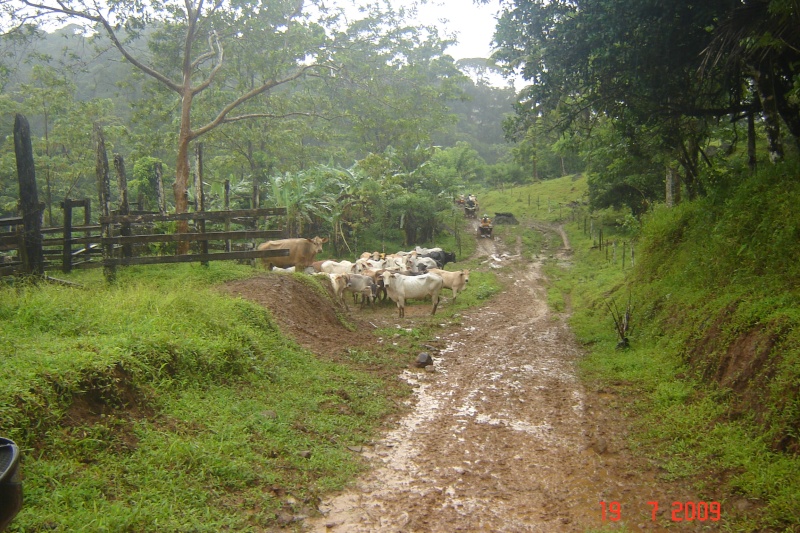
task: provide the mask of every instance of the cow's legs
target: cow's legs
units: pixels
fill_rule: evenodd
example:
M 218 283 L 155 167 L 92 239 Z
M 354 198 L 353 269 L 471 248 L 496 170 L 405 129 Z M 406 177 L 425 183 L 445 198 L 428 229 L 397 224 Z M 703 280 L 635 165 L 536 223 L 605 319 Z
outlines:
M 435 315 L 435 313 L 437 309 L 439 301 L 439 297 L 437 296 L 432 298 L 433 303 L 431 316 L 432 315 Z

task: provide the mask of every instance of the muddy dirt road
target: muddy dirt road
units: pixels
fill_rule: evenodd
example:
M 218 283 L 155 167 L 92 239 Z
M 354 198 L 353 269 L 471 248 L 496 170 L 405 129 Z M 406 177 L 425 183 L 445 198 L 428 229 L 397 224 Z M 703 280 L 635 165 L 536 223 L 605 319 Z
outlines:
M 585 391 L 576 375 L 576 361 L 582 353 L 562 317 L 548 310 L 541 262 L 520 258 L 515 243 L 510 246 L 500 240 L 480 239 L 477 253 L 487 261 L 482 267 L 512 266 L 498 270 L 507 278 L 507 289 L 484 306 L 466 313 L 461 324 L 448 330 L 436 341 L 441 350 L 434 353 L 434 372 L 407 369 L 401 377 L 416 388 L 409 414 L 390 432 L 362 453 L 374 467 L 349 490 L 323 501 L 319 508 L 323 516 L 305 521 L 304 530 L 320 532 L 423 532 L 466 531 L 547 532 L 629 528 L 656 531 L 693 531 L 693 527 L 676 527 L 669 514 L 671 501 L 692 498 L 676 487 L 655 482 L 655 472 L 643 459 L 634 457 L 626 449 L 625 422 L 618 408 L 620 400 L 601 391 Z M 605 521 L 601 502 L 619 502 L 619 516 L 608 507 Z M 564 246 L 555 256 L 567 257 L 569 244 L 564 238 Z M 649 500 L 660 503 L 654 517 Z

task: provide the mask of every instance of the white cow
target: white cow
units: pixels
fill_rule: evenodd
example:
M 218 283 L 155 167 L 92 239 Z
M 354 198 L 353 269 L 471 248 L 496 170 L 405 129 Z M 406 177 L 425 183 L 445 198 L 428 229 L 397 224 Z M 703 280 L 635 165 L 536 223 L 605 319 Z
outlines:
M 397 254 L 390 254 L 385 257 L 384 264 L 383 268 L 390 269 L 399 269 L 404 270 L 407 268 L 406 263 L 406 256 Z
M 377 287 L 375 282 L 371 276 L 355 274 L 347 275 L 347 283 L 344 292 L 351 292 L 354 296 L 359 295 L 361 296 L 361 308 L 363 309 L 365 301 L 369 301 L 371 307 L 374 307 L 374 301 L 377 294 Z
M 453 302 L 456 298 L 458 293 L 464 290 L 469 280 L 469 270 L 467 269 L 460 271 L 454 271 L 452 272 L 434 268 L 427 271 L 430 273 L 437 274 L 443 278 L 445 288 L 451 289 L 453 294 Z
M 323 261 L 320 266 L 320 271 L 331 274 L 348 274 L 355 273 L 356 269 L 356 264 L 346 260 L 339 262 L 329 260 L 327 261 Z
M 439 295 L 443 287 L 443 280 L 441 276 L 434 274 L 426 274 L 418 276 L 406 276 L 389 271 L 385 271 L 382 275 L 384 280 L 384 285 L 390 298 L 395 301 L 399 310 L 399 317 L 403 319 L 405 312 L 405 301 L 408 299 L 420 299 L 430 296 L 433 302 L 431 314 L 434 315 L 438 306 L 439 300 Z
M 438 263 L 434 259 L 427 257 L 421 257 L 413 256 L 408 259 L 406 264 L 408 269 L 414 272 L 420 272 L 429 271 L 438 268 Z
M 419 255 L 423 255 L 428 254 L 432 252 L 443 252 L 442 248 L 438 247 L 432 248 L 422 248 L 418 246 L 416 246 L 414 251 Z
M 368 269 L 379 270 L 384 268 L 385 261 L 380 259 L 377 260 L 360 258 L 355 261 L 356 266 L 355 271 L 359 274 Z
M 347 285 L 348 279 L 348 274 L 332 273 L 326 275 L 328 275 L 330 279 L 334 294 L 338 300 L 342 303 L 347 307 L 346 302 L 344 298 L 344 291 Z
M 349 292 L 355 295 L 361 295 L 362 299 L 362 309 L 365 301 L 369 301 L 370 305 L 374 307 L 374 300 L 377 293 L 377 287 L 372 277 L 355 274 L 333 273 L 328 274 L 336 298 L 349 310 L 349 307 L 344 293 Z

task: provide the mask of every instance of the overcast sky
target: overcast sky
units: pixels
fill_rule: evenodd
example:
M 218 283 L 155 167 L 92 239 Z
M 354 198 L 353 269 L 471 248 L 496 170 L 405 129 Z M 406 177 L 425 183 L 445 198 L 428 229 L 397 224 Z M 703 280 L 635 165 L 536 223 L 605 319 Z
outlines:
M 431 0 L 428 5 L 421 6 L 419 10 L 419 20 L 425 24 L 434 24 L 443 19 L 448 19 L 444 26 L 448 33 L 457 32 L 458 44 L 447 51 L 456 59 L 476 57 L 488 57 L 492 52 L 491 43 L 496 21 L 496 15 L 499 9 L 499 0 L 493 0 L 487 5 L 476 6 L 472 0 Z M 399 5 L 413 4 L 413 0 L 394 0 Z
M 500 0 L 492 0 L 486 5 L 476 6 L 472 0 L 429 0 L 427 4 L 419 7 L 417 21 L 424 25 L 434 25 L 440 28 L 440 32 L 443 37 L 455 33 L 458 44 L 448 49 L 448 53 L 456 59 L 479 57 L 489 57 L 492 51 L 491 42 L 496 22 L 496 16 L 499 10 Z M 410 7 L 415 4 L 417 0 L 389 0 L 395 9 L 402 7 Z M 370 0 L 338 0 L 339 4 L 344 6 L 361 5 L 368 4 Z M 439 22 L 443 20 L 447 20 L 443 25 Z

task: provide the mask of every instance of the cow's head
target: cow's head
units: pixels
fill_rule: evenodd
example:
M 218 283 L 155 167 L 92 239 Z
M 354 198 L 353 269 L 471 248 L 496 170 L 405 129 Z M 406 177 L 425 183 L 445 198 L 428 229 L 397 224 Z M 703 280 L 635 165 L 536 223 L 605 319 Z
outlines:
M 312 245 L 313 253 L 318 253 L 322 252 L 323 246 L 324 243 L 328 242 L 328 238 L 321 238 L 317 236 L 312 239 L 307 239 Z
M 455 252 L 444 252 L 444 261 L 445 263 L 450 262 L 456 262 L 456 256 Z
M 469 280 L 469 275 L 470 271 L 467 269 L 466 269 L 462 271 L 462 277 L 464 281 L 464 283 L 467 283 Z

